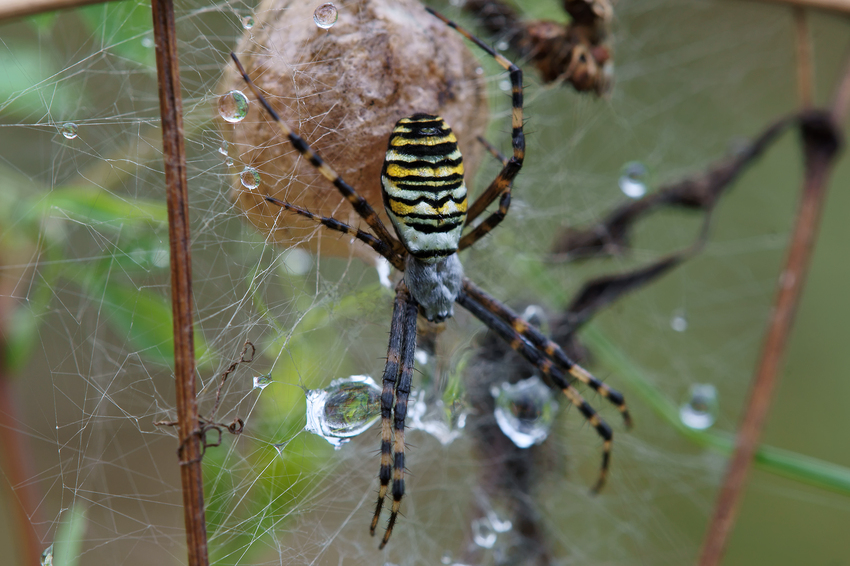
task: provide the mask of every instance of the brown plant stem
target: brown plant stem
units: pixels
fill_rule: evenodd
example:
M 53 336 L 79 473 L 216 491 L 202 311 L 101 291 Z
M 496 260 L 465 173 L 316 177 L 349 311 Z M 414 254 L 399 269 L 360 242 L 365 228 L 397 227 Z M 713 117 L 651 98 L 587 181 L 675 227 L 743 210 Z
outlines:
M 184 517 L 190 566 L 205 566 L 209 564 L 206 533 L 202 470 L 201 465 L 201 439 L 198 433 L 198 409 L 196 395 L 193 331 L 193 309 L 187 180 L 176 34 L 173 5 L 172 0 L 152 0 L 152 9 L 163 138 L 163 151 L 167 198 L 169 226 L 176 393 L 179 442 L 178 456 L 180 465 L 183 496 Z
M 721 562 L 737 513 L 746 480 L 768 411 L 796 310 L 805 282 L 825 200 L 828 176 L 841 143 L 839 124 L 843 122 L 850 99 L 850 60 L 837 90 L 835 105 L 830 112 L 811 111 L 801 119 L 805 169 L 801 200 L 785 265 L 780 277 L 777 296 L 743 420 L 738 433 L 735 450 L 729 465 L 704 542 L 699 562 L 699 566 L 716 566 Z
M 37 492 L 37 484 L 33 481 L 34 476 L 30 448 L 19 428 L 21 421 L 17 416 L 16 402 L 19 400 L 8 371 L 5 356 L 7 344 L 0 328 L 0 461 L 3 465 L 0 469 L 9 486 L 9 502 L 10 522 L 14 527 L 18 558 L 21 564 L 38 564 L 42 549 L 42 544 L 37 520 L 40 496 Z M 0 317 L 0 324 L 7 322 L 6 312 L 1 312 Z

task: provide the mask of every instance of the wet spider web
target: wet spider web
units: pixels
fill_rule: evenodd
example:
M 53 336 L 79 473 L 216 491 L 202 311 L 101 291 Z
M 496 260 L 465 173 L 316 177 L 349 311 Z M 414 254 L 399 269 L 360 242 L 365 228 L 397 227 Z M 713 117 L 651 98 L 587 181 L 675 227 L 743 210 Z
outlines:
M 4 462 L 0 548 L 19 548 L 20 533 L 31 527 L 42 545 L 66 548 L 63 564 L 185 562 L 175 436 L 153 422 L 174 419 L 173 385 L 169 368 L 168 262 L 153 48 L 147 5 L 123 1 L 2 25 L 0 100 L 0 165 L 3 169 L 2 292 L 14 416 L 4 424 L 3 442 L 16 435 L 26 443 L 18 466 Z M 220 378 L 250 339 L 258 352 L 228 375 L 216 420 L 244 419 L 245 431 L 206 451 L 204 463 L 210 553 L 216 564 L 494 564 L 504 560 L 509 518 L 503 501 L 491 495 L 481 470 L 487 465 L 471 423 L 448 442 L 422 430 L 410 432 L 408 496 L 388 550 L 380 554 L 368 530 L 378 467 L 376 427 L 337 449 L 305 431 L 305 390 L 326 388 L 337 377 L 381 374 L 392 296 L 375 270 L 355 258 L 339 258 L 270 246 L 230 203 L 230 182 L 244 167 L 222 142 L 218 84 L 230 49 L 252 27 L 255 5 L 182 3 L 178 17 L 187 134 L 202 414 L 209 416 Z M 591 224 L 627 197 L 620 185 L 639 191 L 698 171 L 797 106 L 792 18 L 783 6 L 727 2 L 657 2 L 617 4 L 613 34 L 616 86 L 607 101 L 542 84 L 527 72 L 528 155 L 506 223 L 462 258 L 468 274 L 488 292 L 521 308 L 531 303 L 556 314 L 588 278 L 638 267 L 691 243 L 700 228 L 695 216 L 667 211 L 639 224 L 630 253 L 602 261 L 560 264 L 547 256 L 559 229 Z M 794 136 L 787 136 L 720 202 L 704 252 L 669 276 L 607 309 L 593 322 L 645 381 L 678 406 L 698 383 L 712 385 L 720 402 L 713 430 L 733 432 L 759 346 L 796 201 L 801 169 Z M 696 554 L 725 459 L 686 440 L 626 385 L 591 345 L 589 368 L 628 396 L 637 428 L 624 432 L 614 411 L 593 395 L 590 400 L 616 429 L 611 483 L 597 498 L 587 493 L 598 463 L 598 439 L 578 415 L 561 405 L 549 435 L 534 458 L 533 506 L 556 564 L 683 564 Z M 847 195 L 834 189 L 781 387 L 764 441 L 788 450 L 850 467 L 844 406 L 848 305 L 844 291 Z M 850 551 L 839 530 L 850 514 L 847 498 L 762 472 L 754 474 L 728 563 L 841 563 Z M 479 368 L 474 348 L 482 341 L 482 327 L 461 314 L 453 320 L 417 379 L 435 426 L 441 422 L 436 400 L 450 399 L 428 373 L 460 388 L 451 403 L 470 411 L 464 381 Z M 811 19 L 819 94 L 829 92 L 847 46 L 847 23 L 816 13 Z M 487 139 L 507 150 L 507 77 L 485 63 L 493 116 Z M 523 2 L 528 17 L 564 19 L 556 2 Z M 470 185 L 480 190 L 499 167 L 491 162 Z M 846 185 L 847 166 L 841 165 L 832 187 Z M 456 6 L 440 5 L 453 18 L 466 18 Z M 512 377 L 485 375 L 497 385 Z

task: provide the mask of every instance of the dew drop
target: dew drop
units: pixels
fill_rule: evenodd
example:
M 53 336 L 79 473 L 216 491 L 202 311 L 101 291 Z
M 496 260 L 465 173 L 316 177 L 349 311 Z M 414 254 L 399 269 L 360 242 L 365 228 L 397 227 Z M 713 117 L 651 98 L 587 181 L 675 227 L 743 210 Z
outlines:
M 479 546 L 486 549 L 492 548 L 495 544 L 497 539 L 497 535 L 492 526 L 487 518 L 481 518 L 472 521 L 471 528 L 474 542 Z
M 449 565 L 452 564 L 452 555 L 449 551 L 445 551 L 441 558 L 441 563 L 445 565 Z
M 685 332 L 688 327 L 688 322 L 684 312 L 682 311 L 676 311 L 671 318 L 670 323 L 672 329 L 677 332 Z
M 240 175 L 240 179 L 243 186 L 249 189 L 256 189 L 260 185 L 261 179 L 258 170 L 252 167 L 246 167 Z
M 222 141 L 221 145 L 218 150 L 220 154 L 226 157 L 228 156 L 228 152 L 229 146 L 227 142 L 228 141 Z
M 228 156 L 225 160 L 225 165 L 229 167 L 232 167 L 234 164 L 234 159 Z
M 308 390 L 306 400 L 306 422 L 305 430 L 324 438 L 337 449 L 351 438 L 362 433 L 372 426 L 380 417 L 380 400 L 381 390 L 370 376 L 351 376 L 333 381 L 326 389 Z
M 458 410 L 454 407 L 447 407 L 441 398 L 427 398 L 427 393 L 423 388 L 411 395 L 408 413 L 409 421 L 408 428 L 415 430 L 420 430 L 434 437 L 443 445 L 448 445 L 461 436 L 462 432 L 465 427 L 468 414 L 468 410 L 461 406 Z M 419 370 L 427 374 L 433 370 L 428 364 Z
M 222 118 L 229 123 L 236 123 L 241 121 L 248 115 L 249 105 L 247 97 L 240 90 L 233 90 L 219 97 L 218 111 Z
M 260 375 L 253 377 L 253 389 L 258 390 L 262 390 L 272 383 L 273 381 L 270 375 Z
M 503 80 L 499 82 L 499 87 L 503 92 L 507 92 L 511 91 L 512 87 L 511 81 L 507 80 Z
M 499 51 L 504 51 L 508 49 L 509 45 L 507 41 L 503 40 L 500 40 L 495 46 L 496 50 Z
M 60 130 L 63 136 L 67 139 L 73 139 L 77 138 L 78 134 L 78 127 L 75 123 L 67 122 L 62 125 Z
M 53 566 L 53 543 L 45 549 L 41 555 L 40 560 L 40 566 Z
M 683 404 L 680 408 L 680 418 L 683 423 L 690 428 L 698 430 L 703 430 L 712 426 L 715 422 L 719 406 L 716 388 L 710 384 L 693 384 L 690 390 L 690 397 L 687 403 Z
M 636 199 L 646 195 L 647 188 L 644 179 L 647 173 L 646 167 L 640 162 L 633 161 L 625 164 L 622 170 L 618 183 L 621 190 L 626 196 Z
M 338 11 L 333 3 L 325 3 L 318 7 L 314 12 L 313 18 L 315 23 L 319 28 L 327 30 L 334 26 L 338 19 Z
M 244 29 L 249 30 L 253 28 L 255 24 L 255 20 L 254 20 L 253 16 L 249 15 L 247 16 L 246 16 L 241 19 L 242 25 Z
M 145 36 L 147 37 L 142 38 L 141 43 L 142 47 L 149 49 L 154 47 L 154 42 L 153 38 L 149 37 Z
M 313 265 L 313 260 L 312 255 L 308 252 L 299 248 L 294 248 L 289 250 L 282 255 L 282 266 L 287 274 L 299 275 L 303 275 L 309 271 Z
M 514 384 L 503 382 L 500 387 L 493 387 L 490 392 L 496 400 L 494 414 L 497 424 L 505 435 L 519 448 L 526 448 L 544 441 L 549 434 L 558 406 L 550 389 L 535 375 Z

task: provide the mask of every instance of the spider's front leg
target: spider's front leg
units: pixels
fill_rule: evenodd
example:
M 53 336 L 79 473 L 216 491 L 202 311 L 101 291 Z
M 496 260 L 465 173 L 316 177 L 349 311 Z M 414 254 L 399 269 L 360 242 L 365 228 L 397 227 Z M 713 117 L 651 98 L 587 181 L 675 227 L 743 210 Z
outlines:
M 409 394 L 411 389 L 416 341 L 416 330 L 418 310 L 418 304 L 410 294 L 406 284 L 402 280 L 397 287 L 393 311 L 386 365 L 382 381 L 381 410 L 381 462 L 379 475 L 380 485 L 376 506 L 369 532 L 374 536 L 391 478 L 393 500 L 389 522 L 380 546 L 381 549 L 386 545 L 391 535 L 399 510 L 404 491 L 404 453 L 405 449 L 404 430 Z

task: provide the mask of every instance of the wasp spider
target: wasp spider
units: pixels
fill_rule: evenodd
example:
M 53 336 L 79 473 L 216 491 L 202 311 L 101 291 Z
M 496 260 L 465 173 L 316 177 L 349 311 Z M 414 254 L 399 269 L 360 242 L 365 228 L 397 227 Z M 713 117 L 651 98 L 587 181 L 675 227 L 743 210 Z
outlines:
M 396 231 L 394 237 L 381 221 L 372 206 L 338 175 L 309 145 L 283 122 L 246 73 L 235 54 L 231 55 L 247 85 L 292 145 L 340 191 L 371 229 L 371 233 L 268 196 L 264 200 L 285 210 L 314 220 L 327 228 L 350 235 L 380 254 L 405 275 L 396 288 L 386 365 L 382 380 L 380 487 L 370 530 L 374 536 L 388 490 L 393 495 L 390 516 L 380 547 L 386 546 L 396 521 L 404 491 L 405 420 L 413 373 L 418 314 L 436 323 L 453 316 L 453 303 L 458 303 L 489 327 L 558 386 L 603 439 L 602 463 L 594 491 L 602 487 L 608 470 L 613 432 L 584 399 L 572 383 L 579 380 L 617 406 L 628 426 L 631 420 L 623 397 L 569 359 L 561 348 L 463 275 L 458 252 L 468 248 L 498 225 L 509 210 L 512 183 L 522 166 L 524 154 L 522 70 L 467 31 L 429 8 L 425 9 L 489 54 L 509 73 L 512 86 L 512 156 L 504 162 L 499 175 L 468 208 L 462 158 L 453 132 L 441 117 L 422 113 L 400 119 L 392 131 L 381 177 L 384 205 Z M 498 209 L 470 230 L 462 234 L 498 197 Z

